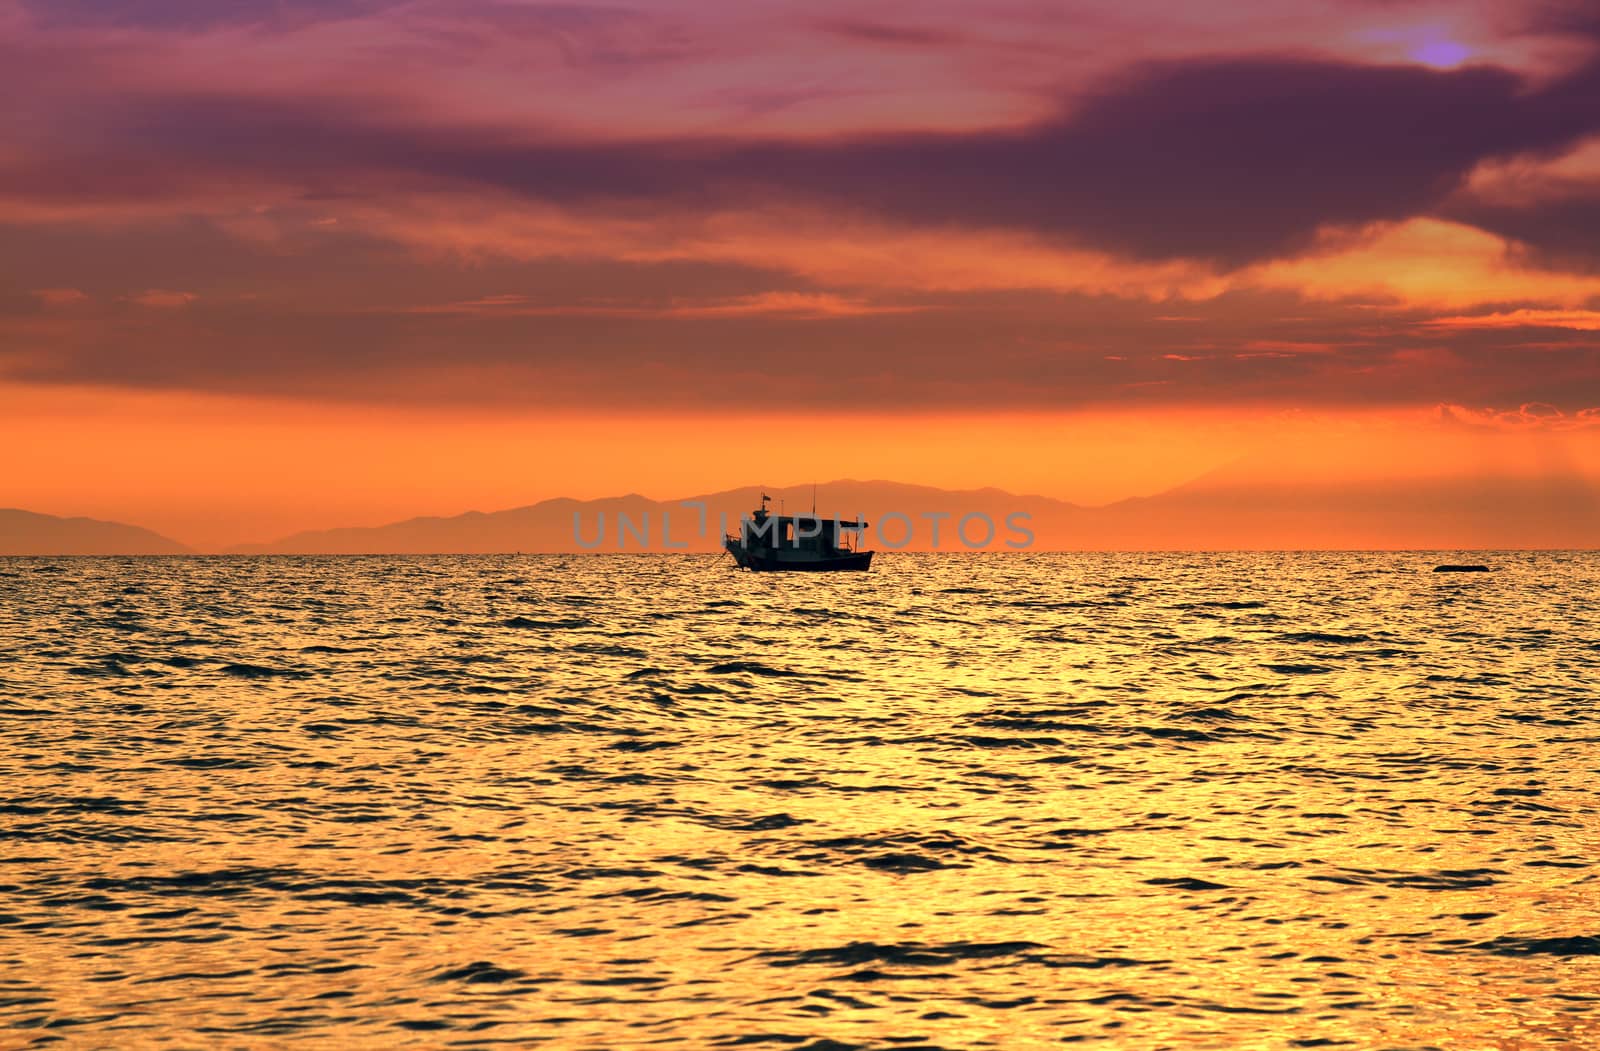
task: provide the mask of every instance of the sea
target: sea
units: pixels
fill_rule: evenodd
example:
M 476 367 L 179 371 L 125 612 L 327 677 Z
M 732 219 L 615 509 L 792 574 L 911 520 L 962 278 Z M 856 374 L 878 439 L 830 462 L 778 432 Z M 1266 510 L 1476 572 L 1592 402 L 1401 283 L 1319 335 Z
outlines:
M 0 559 L 0 1047 L 147 1048 L 733 1048 L 812 1051 L 1058 1048 L 1600 1048 L 1600 552 L 1044 554 L 882 554 L 870 574 L 744 574 L 716 555 Z M 1437 562 L 1484 562 L 1490 573 L 1438 574 Z

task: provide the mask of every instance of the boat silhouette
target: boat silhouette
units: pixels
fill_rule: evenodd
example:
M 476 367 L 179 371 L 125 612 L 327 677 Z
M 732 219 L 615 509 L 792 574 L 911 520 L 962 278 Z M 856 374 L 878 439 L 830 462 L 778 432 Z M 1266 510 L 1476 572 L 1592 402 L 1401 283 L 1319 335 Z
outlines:
M 845 533 L 859 533 L 869 526 L 865 520 L 847 521 L 819 516 L 814 510 L 808 515 L 769 514 L 767 506 L 772 498 L 762 492 L 760 507 L 742 520 L 740 533 L 725 535 L 724 547 L 740 567 L 754 571 L 864 571 L 869 570 L 874 551 L 858 551 Z

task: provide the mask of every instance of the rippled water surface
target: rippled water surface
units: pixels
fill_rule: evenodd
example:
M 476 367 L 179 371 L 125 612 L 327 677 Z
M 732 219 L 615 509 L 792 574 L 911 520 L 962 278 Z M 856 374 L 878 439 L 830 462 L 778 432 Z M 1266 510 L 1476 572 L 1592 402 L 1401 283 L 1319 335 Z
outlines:
M 1434 575 L 1436 554 L 885 556 L 870 575 L 748 575 L 708 556 L 0 560 L 0 1046 L 402 1046 L 1029 1048 L 1076 1042 L 1124 1047 L 1600 1047 L 1600 885 L 1596 885 L 1600 556 L 1514 553 L 1489 556 L 1493 574 Z

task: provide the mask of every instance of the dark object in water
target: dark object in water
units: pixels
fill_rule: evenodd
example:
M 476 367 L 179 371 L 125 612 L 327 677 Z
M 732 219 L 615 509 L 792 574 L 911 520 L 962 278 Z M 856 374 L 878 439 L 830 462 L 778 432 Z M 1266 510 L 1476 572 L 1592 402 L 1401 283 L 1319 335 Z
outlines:
M 740 567 L 756 571 L 865 571 L 869 569 L 874 551 L 858 551 L 841 533 L 850 531 L 863 532 L 869 524 L 864 521 L 846 521 L 823 519 L 815 514 L 796 516 L 770 515 L 766 509 L 771 497 L 761 493 L 761 507 L 744 520 L 740 534 L 725 536 L 724 547 Z
M 1436 566 L 1432 572 L 1438 573 L 1449 572 L 1490 572 L 1489 567 L 1482 564 L 1442 564 Z

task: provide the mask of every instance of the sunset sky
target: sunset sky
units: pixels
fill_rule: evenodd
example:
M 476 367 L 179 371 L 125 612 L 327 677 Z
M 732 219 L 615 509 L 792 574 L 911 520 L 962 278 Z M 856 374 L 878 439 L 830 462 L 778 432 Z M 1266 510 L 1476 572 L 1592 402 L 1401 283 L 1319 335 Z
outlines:
M 1600 6 L 1539 0 L 948 2 L 535 3 L 493 0 L 0 0 L 0 443 L 0 506 L 129 520 L 202 546 L 265 539 L 291 530 L 636 491 L 660 498 L 751 483 L 882 477 L 954 487 L 992 485 L 1093 503 L 1154 492 L 1245 457 L 1268 475 L 1600 471 Z

